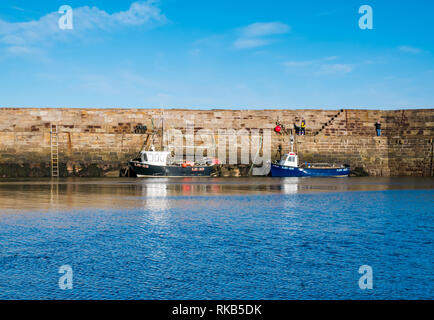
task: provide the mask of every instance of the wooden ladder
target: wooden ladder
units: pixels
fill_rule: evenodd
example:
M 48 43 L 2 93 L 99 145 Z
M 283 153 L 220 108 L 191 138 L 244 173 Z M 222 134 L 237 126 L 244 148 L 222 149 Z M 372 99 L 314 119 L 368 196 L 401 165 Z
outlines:
M 58 147 L 58 136 L 57 125 L 53 124 L 51 126 L 50 136 L 51 146 L 51 176 L 54 177 L 59 177 L 59 159 L 58 154 L 59 156 Z

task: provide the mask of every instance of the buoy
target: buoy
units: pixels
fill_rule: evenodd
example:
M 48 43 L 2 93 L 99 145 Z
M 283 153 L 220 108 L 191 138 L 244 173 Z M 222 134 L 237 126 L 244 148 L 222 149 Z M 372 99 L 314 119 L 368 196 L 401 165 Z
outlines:
M 182 163 L 182 167 L 185 168 L 187 167 L 187 163 Z
M 277 125 L 274 130 L 276 131 L 274 132 L 280 132 L 281 130 L 281 126 Z

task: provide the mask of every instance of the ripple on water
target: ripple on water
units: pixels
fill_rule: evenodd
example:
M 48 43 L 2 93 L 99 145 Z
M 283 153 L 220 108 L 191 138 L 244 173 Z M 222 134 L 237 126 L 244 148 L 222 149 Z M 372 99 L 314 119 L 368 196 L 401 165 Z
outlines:
M 70 208 L 50 210 L 26 210 L 19 212 L 3 212 L 0 216 L 0 299 L 291 299 L 369 299 L 373 298 L 392 299 L 433 298 L 433 263 L 434 223 L 432 206 L 434 193 L 432 189 L 300 193 L 270 192 L 261 193 L 249 192 L 233 195 L 223 192 L 215 195 L 205 194 L 175 196 L 169 193 L 171 187 L 165 189 L 169 194 L 150 195 L 143 188 L 110 192 L 104 187 L 102 199 L 116 198 L 116 204 L 109 208 L 103 205 L 84 208 L 72 199 Z M 372 265 L 374 272 L 374 291 L 361 291 L 358 287 L 358 268 L 364 264 Z M 74 289 L 63 291 L 58 288 L 59 266 L 70 264 L 74 272 Z M 73 198 L 82 194 L 78 187 L 69 196 Z

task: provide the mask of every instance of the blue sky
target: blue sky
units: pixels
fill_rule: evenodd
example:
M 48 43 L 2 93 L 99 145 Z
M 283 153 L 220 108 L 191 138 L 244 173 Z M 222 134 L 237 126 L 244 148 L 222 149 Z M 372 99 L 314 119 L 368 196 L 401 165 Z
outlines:
M 214 108 L 256 109 L 275 108 L 368 108 L 372 109 L 433 108 L 434 100 L 434 1 L 342 0 L 318 1 L 167 0 L 153 1 L 110 1 L 106 0 L 68 1 L 54 1 L 5 0 L 0 2 L 0 107 L 137 107 L 209 109 Z M 73 30 L 61 30 L 58 25 L 60 5 L 70 5 L 73 9 Z M 360 30 L 359 25 L 359 7 L 366 4 L 373 8 L 373 30 Z

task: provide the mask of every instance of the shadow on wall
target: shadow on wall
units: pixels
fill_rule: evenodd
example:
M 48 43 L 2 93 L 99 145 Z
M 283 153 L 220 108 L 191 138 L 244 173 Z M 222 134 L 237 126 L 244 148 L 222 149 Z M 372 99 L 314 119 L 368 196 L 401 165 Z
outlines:
M 8 163 L 4 164 L 0 164 L 0 178 L 32 178 L 51 177 L 51 167 L 49 163 L 43 163 L 29 165 L 31 164 L 25 163 L 21 164 L 17 163 L 13 164 Z M 92 164 L 86 165 L 82 163 L 73 166 L 73 169 L 68 171 L 66 163 L 59 163 L 59 177 L 101 177 L 108 176 L 114 171 L 118 172 L 119 168 L 115 168 L 106 165 Z
M 51 168 L 49 163 L 42 163 L 34 165 L 13 163 L 0 164 L 0 177 L 5 178 L 16 178 L 39 177 L 51 177 Z
M 369 176 L 369 173 L 362 167 L 356 167 L 350 171 L 350 176 L 354 176 L 361 177 Z

